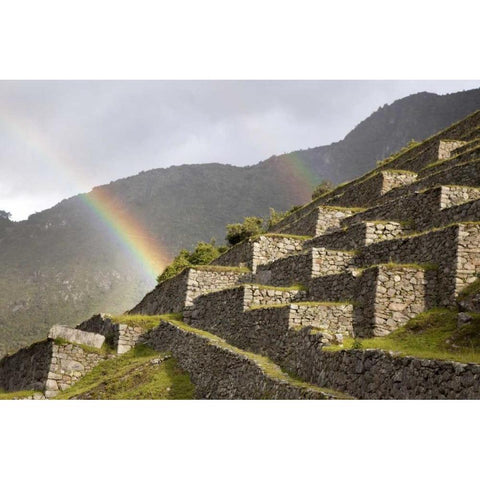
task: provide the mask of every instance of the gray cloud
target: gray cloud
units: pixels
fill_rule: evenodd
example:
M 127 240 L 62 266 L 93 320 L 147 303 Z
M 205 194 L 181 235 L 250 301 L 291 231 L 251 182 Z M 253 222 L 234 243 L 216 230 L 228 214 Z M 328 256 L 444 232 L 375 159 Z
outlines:
M 445 93 L 480 87 L 480 81 L 431 81 L 6 81 L 0 82 L 0 209 L 11 211 L 17 220 L 51 206 L 62 199 L 103 183 L 148 169 L 186 163 L 220 162 L 241 165 L 253 164 L 275 154 L 326 144 L 340 140 L 357 124 L 381 105 L 418 91 Z

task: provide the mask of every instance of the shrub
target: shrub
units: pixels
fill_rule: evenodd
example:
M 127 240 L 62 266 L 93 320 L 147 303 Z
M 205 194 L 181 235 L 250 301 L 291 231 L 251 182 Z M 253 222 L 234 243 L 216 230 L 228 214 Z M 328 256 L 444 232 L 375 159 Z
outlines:
M 317 198 L 331 191 L 335 188 L 335 185 L 329 180 L 323 180 L 320 184 L 316 186 L 312 194 L 312 200 Z
M 179 254 L 174 259 L 171 264 L 167 266 L 161 274 L 157 277 L 157 281 L 160 283 L 179 274 L 183 269 L 196 265 L 203 265 L 208 264 L 225 251 L 226 247 L 217 247 L 213 238 L 210 243 L 204 242 L 199 242 L 193 251 L 191 252 L 185 249 L 181 250 Z
M 263 224 L 264 220 L 259 217 L 245 217 L 243 224 L 238 223 L 234 224 L 227 225 L 227 232 L 226 239 L 231 246 L 235 245 L 253 236 L 260 234 L 264 231 L 263 228 Z

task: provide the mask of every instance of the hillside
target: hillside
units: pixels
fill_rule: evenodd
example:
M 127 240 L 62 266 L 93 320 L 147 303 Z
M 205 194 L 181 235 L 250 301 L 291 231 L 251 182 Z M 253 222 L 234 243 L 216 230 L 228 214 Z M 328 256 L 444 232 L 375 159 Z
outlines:
M 162 246 L 168 260 L 181 248 L 190 248 L 199 240 L 209 240 L 213 237 L 222 243 L 226 224 L 239 221 L 246 215 L 267 216 L 269 207 L 284 210 L 307 201 L 315 184 L 325 177 L 340 183 L 372 169 L 376 162 L 402 147 L 412 139 L 421 140 L 480 107 L 480 89 L 442 96 L 426 93 L 415 94 L 379 109 L 354 129 L 341 142 L 270 158 L 256 165 L 243 168 L 220 164 L 186 165 L 148 171 L 98 188 L 104 195 L 115 199 L 118 208 L 129 211 Z M 98 311 L 122 312 L 136 303 L 154 283 L 152 276 L 147 277 L 143 269 L 91 207 L 83 194 L 61 202 L 52 208 L 31 216 L 27 221 L 15 223 L 0 217 L 0 355 L 44 336 L 52 324 L 59 323 L 73 325 Z
M 290 212 L 266 231 L 253 233 L 224 251 L 210 263 L 190 266 L 161 282 L 135 306 L 123 315 L 97 314 L 74 327 L 55 325 L 46 338 L 0 360 L 0 398 L 66 399 L 183 399 L 480 399 L 480 109 L 423 141 L 402 149 L 364 175 L 328 191 Z

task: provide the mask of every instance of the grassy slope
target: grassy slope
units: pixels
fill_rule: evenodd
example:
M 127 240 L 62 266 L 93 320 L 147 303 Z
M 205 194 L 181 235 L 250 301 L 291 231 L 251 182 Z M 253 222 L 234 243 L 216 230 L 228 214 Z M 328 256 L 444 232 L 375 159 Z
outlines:
M 194 387 L 190 380 L 188 375 L 179 368 L 175 359 L 144 346 L 140 345 L 124 355 L 102 362 L 70 388 L 58 395 L 55 399 L 190 399 L 194 399 Z M 160 364 L 155 363 L 158 359 L 162 360 Z
M 378 349 L 397 352 L 401 354 L 424 358 L 459 361 L 463 363 L 480 363 L 480 314 L 471 314 L 474 319 L 472 323 L 457 329 L 457 313 L 446 309 L 433 309 L 428 312 L 423 313 L 411 320 L 404 326 L 387 336 L 367 339 L 355 340 L 351 338 L 345 338 L 343 347 L 327 347 L 326 350 L 337 350 L 353 348 Z

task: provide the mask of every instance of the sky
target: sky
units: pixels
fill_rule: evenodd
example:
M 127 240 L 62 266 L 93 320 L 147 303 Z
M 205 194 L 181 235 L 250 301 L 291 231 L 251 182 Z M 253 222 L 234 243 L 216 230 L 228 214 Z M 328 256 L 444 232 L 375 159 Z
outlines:
M 218 162 L 241 166 L 254 164 L 273 155 L 327 144 L 340 140 L 355 126 L 379 107 L 413 93 L 424 91 L 442 94 L 480 87 L 480 81 L 404 81 L 331 81 L 189 81 L 0 81 L 0 210 L 11 211 L 13 220 L 21 220 L 78 193 L 89 191 L 93 187 L 146 170 L 184 164 Z

